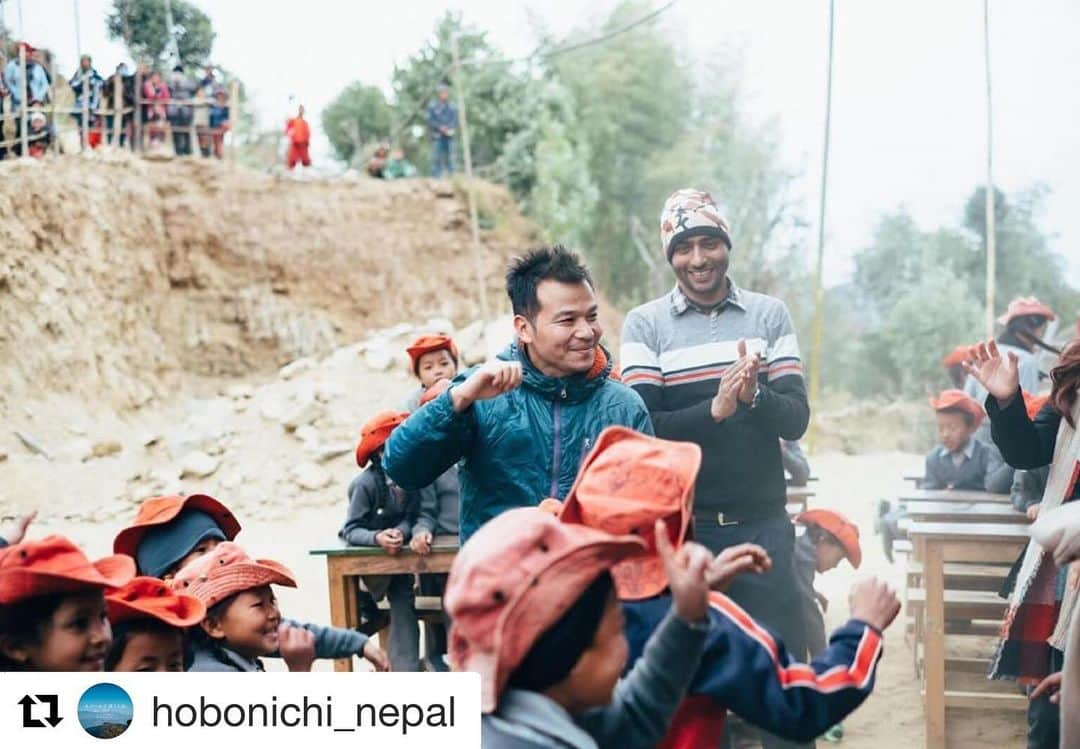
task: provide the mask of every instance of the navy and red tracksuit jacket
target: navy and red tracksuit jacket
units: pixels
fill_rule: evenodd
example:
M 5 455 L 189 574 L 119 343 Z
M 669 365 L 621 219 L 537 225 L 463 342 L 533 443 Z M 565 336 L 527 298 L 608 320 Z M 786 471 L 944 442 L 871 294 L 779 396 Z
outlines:
M 883 652 L 883 636 L 876 628 L 854 618 L 833 632 L 827 648 L 808 664 L 796 662 L 779 639 L 725 595 L 713 592 L 710 596 L 709 614 L 712 625 L 697 673 L 662 745 L 667 749 L 716 748 L 720 743 L 726 709 L 732 711 L 748 722 L 785 739 L 800 742 L 812 741 L 855 710 L 872 691 L 877 664 Z M 623 601 L 624 629 L 630 648 L 629 668 L 643 652 L 644 645 L 671 607 L 671 594 L 665 594 L 639 601 Z

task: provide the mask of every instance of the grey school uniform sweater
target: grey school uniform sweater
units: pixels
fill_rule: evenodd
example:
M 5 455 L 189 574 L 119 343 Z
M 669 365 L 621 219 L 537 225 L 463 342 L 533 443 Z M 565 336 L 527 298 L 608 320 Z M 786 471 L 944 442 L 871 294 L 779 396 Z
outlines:
M 1008 494 L 1012 485 L 1013 469 L 1005 463 L 996 447 L 972 438 L 958 459 L 942 445 L 936 445 L 927 455 L 925 461 L 925 477 L 921 488 L 931 490 L 954 489 L 974 490 Z

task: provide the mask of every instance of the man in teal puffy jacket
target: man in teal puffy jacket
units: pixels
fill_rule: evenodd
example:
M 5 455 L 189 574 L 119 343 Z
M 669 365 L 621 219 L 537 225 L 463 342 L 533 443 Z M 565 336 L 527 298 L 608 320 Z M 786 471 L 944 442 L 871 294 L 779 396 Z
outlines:
M 394 431 L 384 449 L 383 465 L 390 478 L 409 491 L 427 486 L 458 460 L 461 491 L 460 537 L 463 542 L 485 522 L 511 508 L 536 505 L 545 497 L 563 498 L 570 490 L 582 459 L 587 455 L 600 432 L 611 425 L 622 425 L 647 434 L 653 434 L 649 413 L 640 396 L 611 377 L 612 361 L 602 346 L 597 300 L 591 276 L 576 255 L 559 246 L 531 251 L 511 264 L 506 277 L 517 339 L 494 360 L 457 375 L 448 391 L 418 410 Z

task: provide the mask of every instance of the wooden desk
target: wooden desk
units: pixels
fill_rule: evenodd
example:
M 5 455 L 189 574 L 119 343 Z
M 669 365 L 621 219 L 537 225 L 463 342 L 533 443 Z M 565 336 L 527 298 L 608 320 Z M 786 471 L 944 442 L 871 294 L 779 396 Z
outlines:
M 982 491 L 962 490 L 933 490 L 918 489 L 906 491 L 897 498 L 901 503 L 924 501 L 951 502 L 988 502 L 1010 504 L 1010 496 L 1006 494 L 999 494 Z
M 1015 510 L 1012 506 L 996 502 L 959 502 L 927 501 L 908 501 L 906 507 L 908 516 L 912 521 L 923 522 L 990 523 L 1012 523 L 1025 524 L 1029 522 L 1026 515 Z
M 336 627 L 355 629 L 359 628 L 358 589 L 358 578 L 363 575 L 378 575 L 448 573 L 459 548 L 457 536 L 437 536 L 433 542 L 431 552 L 425 556 L 416 555 L 406 546 L 396 555 L 389 555 L 380 547 L 352 547 L 341 544 L 325 548 L 311 550 L 309 554 L 326 557 L 331 616 L 331 623 Z M 335 671 L 353 671 L 353 664 L 351 659 L 335 659 L 334 665 Z M 388 628 L 379 632 L 380 646 L 387 649 Z
M 983 703 L 988 707 L 1008 702 L 1012 706 L 1020 707 L 1020 701 L 1027 702 L 1022 695 L 977 695 L 985 698 L 981 703 L 969 693 L 945 691 L 945 676 L 944 563 L 949 562 L 1006 563 L 1014 561 L 1028 541 L 1027 527 L 1019 524 L 947 523 L 916 523 L 911 524 L 909 531 L 916 553 L 923 563 L 923 583 L 925 590 L 925 699 L 926 743 L 927 749 L 944 749 L 946 742 L 946 707 L 970 707 Z

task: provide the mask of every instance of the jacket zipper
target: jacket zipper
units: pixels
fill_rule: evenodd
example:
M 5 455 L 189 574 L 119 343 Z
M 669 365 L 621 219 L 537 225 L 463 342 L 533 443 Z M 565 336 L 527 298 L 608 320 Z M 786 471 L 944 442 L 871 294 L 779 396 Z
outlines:
M 560 498 L 558 493 L 559 483 L 561 448 L 561 409 L 559 401 L 553 401 L 553 416 L 554 428 L 552 478 L 549 496 L 553 498 Z M 564 388 L 560 395 L 561 399 L 566 397 L 566 391 Z

